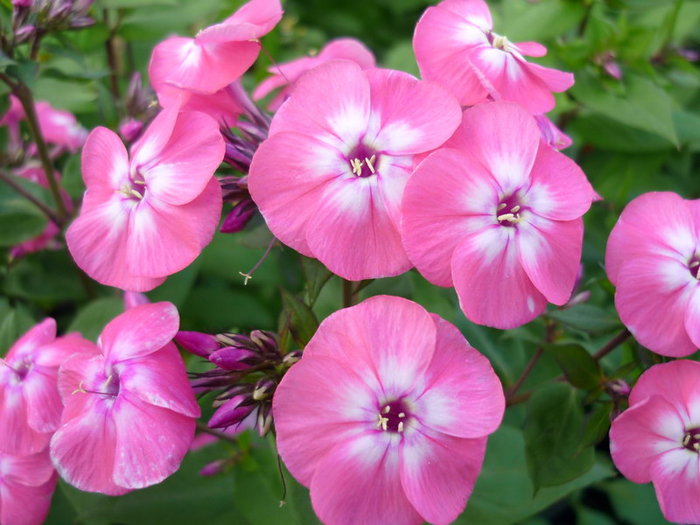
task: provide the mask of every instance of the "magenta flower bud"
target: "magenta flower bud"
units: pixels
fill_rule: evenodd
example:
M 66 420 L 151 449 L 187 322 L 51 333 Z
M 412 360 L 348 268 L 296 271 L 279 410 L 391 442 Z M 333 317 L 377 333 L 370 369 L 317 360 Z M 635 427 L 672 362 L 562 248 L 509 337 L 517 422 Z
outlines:
M 208 359 L 218 367 L 228 370 L 243 370 L 250 368 L 251 364 L 244 361 L 251 360 L 260 357 L 254 352 L 246 349 L 234 347 L 226 347 L 215 351 L 209 355 Z
M 222 468 L 225 463 L 221 460 L 216 460 L 206 465 L 199 471 L 199 475 L 206 477 L 216 475 L 222 472 Z
M 127 119 L 120 124 L 119 129 L 119 133 L 125 142 L 132 142 L 136 140 L 140 135 L 144 127 L 143 123 L 134 119 Z
M 208 423 L 209 428 L 225 428 L 239 423 L 244 419 L 255 409 L 255 405 L 251 404 L 245 404 L 250 402 L 249 395 L 237 395 L 228 400 L 218 408 L 212 416 Z
M 220 348 L 220 346 L 215 337 L 211 335 L 193 331 L 179 331 L 175 337 L 175 341 L 186 350 L 202 357 L 208 358 L 211 353 Z
M 26 25 L 19 28 L 15 33 L 15 43 L 20 44 L 25 42 L 30 39 L 35 32 L 36 28 L 32 25 Z
M 609 60 L 611 61 L 606 61 L 603 65 L 603 69 L 612 77 L 618 80 L 622 79 L 622 72 L 620 67 L 618 63 L 613 60 Z
M 253 201 L 248 199 L 240 202 L 233 207 L 224 220 L 219 231 L 222 233 L 236 233 L 244 229 L 247 224 L 251 219 L 257 210 L 257 207 Z
M 607 386 L 610 392 L 618 396 L 626 397 L 630 395 L 631 390 L 630 386 L 622 379 L 616 379 L 610 382 L 609 382 Z
M 32 3 L 32 0 L 12 0 L 12 5 L 16 7 L 31 7 Z
M 260 348 L 270 353 L 278 353 L 277 339 L 274 333 L 268 331 L 260 330 L 255 330 L 250 333 L 250 340 L 254 343 Z

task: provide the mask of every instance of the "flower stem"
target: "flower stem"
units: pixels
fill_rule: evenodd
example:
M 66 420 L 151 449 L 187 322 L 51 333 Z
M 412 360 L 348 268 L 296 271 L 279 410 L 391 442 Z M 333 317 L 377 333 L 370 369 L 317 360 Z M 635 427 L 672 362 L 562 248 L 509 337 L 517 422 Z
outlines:
M 631 336 L 631 334 L 627 328 L 624 328 L 612 339 L 602 347 L 593 355 L 594 359 L 599 360 L 608 354 L 621 344 Z
M 212 435 L 220 439 L 228 441 L 235 444 L 239 444 L 238 443 L 237 439 L 223 432 L 208 427 L 206 423 L 200 421 L 196 421 L 196 426 L 199 431 Z
M 343 309 L 354 305 L 357 301 L 358 289 L 356 289 L 354 282 L 349 280 L 343 279 Z
M 4 173 L 0 171 L 0 179 L 4 182 L 16 192 L 24 197 L 44 213 L 48 218 L 50 220 L 58 224 L 58 219 L 54 211 L 52 210 L 14 180 L 12 176 Z
M 520 376 L 506 394 L 506 398 L 507 404 L 512 404 L 512 402 L 516 397 L 517 392 L 522 386 L 529 375 L 532 371 L 544 352 L 544 348 L 538 348 L 537 350 L 526 365 Z

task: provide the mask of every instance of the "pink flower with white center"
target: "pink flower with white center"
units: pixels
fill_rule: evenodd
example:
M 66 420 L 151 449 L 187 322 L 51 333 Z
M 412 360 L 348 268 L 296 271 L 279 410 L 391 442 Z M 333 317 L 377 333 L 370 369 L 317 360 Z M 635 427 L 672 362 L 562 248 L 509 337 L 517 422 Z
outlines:
M 261 48 L 259 39 L 272 30 L 282 17 L 282 10 L 279 0 L 251 0 L 223 22 L 206 28 L 198 33 L 195 38 L 171 37 L 154 47 L 149 66 L 149 75 L 155 90 L 160 93 L 165 85 L 200 94 L 212 94 L 222 89 L 239 78 L 255 61 Z
M 687 360 L 680 360 L 653 366 L 641 375 L 629 398 L 629 408 L 613 421 L 610 430 L 610 449 L 614 463 L 624 476 L 636 483 L 653 483 L 662 512 L 667 520 L 679 523 L 700 523 L 700 416 L 700 363 Z
M 68 247 L 77 264 L 91 277 L 103 284 L 131 291 L 148 291 L 162 283 L 167 276 L 188 266 L 211 240 L 219 221 L 222 205 L 221 189 L 213 174 L 223 158 L 225 146 L 215 121 L 202 113 L 165 110 L 159 114 L 132 148 L 129 156 L 118 135 L 102 126 L 91 131 L 82 153 L 82 174 L 87 188 L 79 217 L 69 227 L 66 234 Z
M 373 68 L 376 64 L 375 58 L 371 51 L 359 41 L 351 38 L 342 38 L 331 41 L 316 56 L 307 56 L 284 63 L 274 65 L 269 67 L 267 71 L 273 75 L 260 83 L 253 93 L 254 100 L 259 100 L 266 96 L 274 90 L 279 89 L 278 93 L 273 97 L 267 107 L 272 111 L 276 111 L 289 95 L 296 80 L 309 70 L 333 59 L 346 59 L 355 62 L 363 69 Z
M 481 104 L 464 112 L 462 125 L 444 147 L 428 156 L 418 167 L 407 185 L 402 206 L 402 232 L 406 251 L 420 273 L 437 286 L 455 286 L 463 312 L 473 322 L 504 329 L 517 327 L 533 319 L 543 311 L 548 301 L 561 306 L 569 300 L 576 281 L 582 248 L 583 224 L 581 217 L 597 197 L 582 171 L 572 160 L 553 149 L 542 140 L 535 119 L 519 105 L 507 102 Z
M 623 211 L 609 238 L 606 251 L 606 269 L 609 279 L 616 287 L 615 304 L 621 320 L 640 343 L 656 353 L 674 357 L 688 356 L 700 348 L 700 200 L 686 200 L 672 192 L 652 192 L 641 195 L 629 203 Z
M 379 69 L 362 70 L 358 64 L 344 60 L 335 60 L 312 69 L 297 81 L 293 94 L 278 111 L 272 121 L 269 138 L 263 142 L 253 157 L 248 179 L 250 193 L 273 234 L 286 244 L 305 255 L 319 259 L 333 272 L 347 279 L 356 280 L 398 275 L 411 267 L 402 245 L 399 230 L 399 209 L 404 187 L 412 171 L 414 156 L 440 146 L 452 133 L 459 123 L 460 111 L 457 101 L 437 85 L 417 80 L 406 73 Z
M 80 149 L 86 140 L 88 133 L 80 124 L 72 113 L 52 107 L 48 102 L 36 102 L 36 109 L 38 121 L 45 140 L 49 143 L 65 148 L 69 151 L 74 153 Z
M 43 523 L 49 511 L 52 497 L 58 478 L 50 460 L 48 448 L 38 453 L 26 455 L 11 455 L 0 452 L 0 522 L 4 525 L 39 525 Z
M 16 341 L 7 354 L 4 359 L 0 359 L 0 422 L 0 452 L 22 455 L 40 452 L 48 445 L 52 433 L 59 426 L 62 408 L 62 404 L 57 385 L 58 366 L 73 353 L 69 345 L 60 344 L 61 340 L 74 341 L 77 336 L 72 335 L 56 340 L 56 323 L 52 318 L 48 318 L 32 328 Z
M 298 362 L 285 374 L 274 396 L 273 411 L 279 454 L 295 478 L 310 489 L 312 505 L 319 518 L 328 525 L 355 524 L 449 524 L 462 512 L 481 468 L 488 435 L 498 428 L 504 411 L 504 395 L 499 381 L 486 358 L 468 344 L 456 327 L 413 302 L 398 297 L 378 296 L 334 313 L 323 321 Z
M 60 426 L 51 440 L 51 457 L 61 477 L 80 490 L 116 495 L 158 483 L 177 470 L 194 437 L 195 420 L 200 414 L 182 359 L 172 340 L 178 330 L 179 318 L 176 308 L 170 303 L 161 302 L 133 307 L 110 322 L 99 337 L 97 345 L 83 339 L 81 345 L 85 352 L 66 361 L 60 369 L 59 388 L 65 406 Z
M 545 47 L 535 42 L 512 43 L 506 37 L 494 33 L 491 15 L 487 4 L 482 0 L 445 0 L 427 9 L 416 26 L 413 42 L 415 54 L 423 78 L 438 82 L 455 95 L 463 105 L 473 105 L 484 101 L 489 97 L 517 102 L 534 114 L 544 113 L 554 108 L 555 102 L 552 92 L 563 92 L 574 84 L 573 74 L 564 72 L 527 62 L 523 56 L 542 57 L 548 52 Z

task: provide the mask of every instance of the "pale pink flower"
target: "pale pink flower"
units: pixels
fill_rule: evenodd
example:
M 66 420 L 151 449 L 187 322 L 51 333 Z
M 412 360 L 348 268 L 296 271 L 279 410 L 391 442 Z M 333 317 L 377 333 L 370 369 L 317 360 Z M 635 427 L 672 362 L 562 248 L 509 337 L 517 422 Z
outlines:
M 312 69 L 297 81 L 293 94 L 278 111 L 272 121 L 269 138 L 259 147 L 253 158 L 248 179 L 250 193 L 273 234 L 283 242 L 305 255 L 317 258 L 333 272 L 347 279 L 356 280 L 398 275 L 411 267 L 402 245 L 399 232 L 399 209 L 404 187 L 411 173 L 415 155 L 438 147 L 450 136 L 459 123 L 460 111 L 457 101 L 437 85 L 417 80 L 406 73 L 380 69 L 363 70 L 355 62 L 335 60 Z
M 700 345 L 700 200 L 685 200 L 676 194 L 668 192 L 652 192 L 641 195 L 629 203 L 623 211 L 609 238 L 606 253 L 606 269 L 609 279 L 616 287 L 615 304 L 621 320 L 640 343 L 653 351 L 667 356 L 680 357 L 692 354 Z
M 423 78 L 435 81 L 443 85 L 458 98 L 463 105 L 473 105 L 484 101 L 489 97 L 517 102 L 534 114 L 544 113 L 554 108 L 555 100 L 551 92 L 562 92 L 573 86 L 574 78 L 572 74 L 527 62 L 523 56 L 542 57 L 548 52 L 545 47 L 535 42 L 512 43 L 505 37 L 493 32 L 491 15 L 487 4 L 482 0 L 445 0 L 437 5 L 427 9 L 416 26 L 413 43 L 417 61 Z
M 60 426 L 51 440 L 51 457 L 62 478 L 81 490 L 117 495 L 158 483 L 177 470 L 194 437 L 195 420 L 200 414 L 181 356 L 172 342 L 180 323 L 177 311 L 172 303 L 154 303 L 133 307 L 110 322 L 99 337 L 97 345 L 86 340 L 81 343 L 90 353 L 82 353 L 65 362 L 59 372 L 59 388 L 65 406 Z
M 67 111 L 54 108 L 47 102 L 36 102 L 36 108 L 37 116 L 43 137 L 47 142 L 64 148 L 73 153 L 79 150 L 86 140 L 88 133 L 86 129 L 82 127 L 73 114 Z
M 183 111 L 197 111 L 207 114 L 224 127 L 232 127 L 236 126 L 239 116 L 244 113 L 244 107 L 242 102 L 239 98 L 241 87 L 235 82 L 211 94 L 198 93 L 182 89 L 165 84 L 159 87 L 157 93 L 159 104 L 166 109 L 174 108 Z
M 309 70 L 333 59 L 347 59 L 355 62 L 363 69 L 373 68 L 376 64 L 375 58 L 371 51 L 359 41 L 351 38 L 343 38 L 330 41 L 316 56 L 307 56 L 283 63 L 272 65 L 267 70 L 273 75 L 259 84 L 253 93 L 253 100 L 259 100 L 266 96 L 274 90 L 279 89 L 278 93 L 273 97 L 267 108 L 275 112 L 292 91 L 294 82 Z
M 66 235 L 68 247 L 77 264 L 91 277 L 103 284 L 131 291 L 148 291 L 162 283 L 167 276 L 188 266 L 211 240 L 219 220 L 222 206 L 221 188 L 213 175 L 223 157 L 225 147 L 216 122 L 202 113 L 167 110 L 161 112 L 131 149 L 130 156 L 116 133 L 101 127 L 92 131 L 82 152 L 82 174 L 87 188 L 79 217 L 70 226 Z
M 57 481 L 57 476 L 50 459 L 48 448 L 38 453 L 27 455 L 11 455 L 0 452 L 0 522 L 4 525 L 39 525 L 43 523 L 49 511 L 52 497 Z
M 199 32 L 195 38 L 171 37 L 160 43 L 154 48 L 149 66 L 149 75 L 154 89 L 159 93 L 165 85 L 200 94 L 213 94 L 238 79 L 255 61 L 261 48 L 259 39 L 273 29 L 282 17 L 282 9 L 279 0 L 251 0 L 223 22 L 206 28 Z
M 462 310 L 472 322 L 505 329 L 521 325 L 533 319 L 543 311 L 548 301 L 562 306 L 571 296 L 579 269 L 582 246 L 583 224 L 581 217 L 597 197 L 582 171 L 572 160 L 548 146 L 541 138 L 535 119 L 519 105 L 508 102 L 494 102 L 476 106 L 464 112 L 462 125 L 444 147 L 433 153 L 420 164 L 407 185 L 402 205 L 402 230 L 406 251 L 418 270 L 433 284 L 456 288 Z
M 60 422 L 62 405 L 57 386 L 58 366 L 73 353 L 69 345 L 77 336 L 72 334 L 61 339 L 68 344 L 59 344 L 61 340 L 56 341 L 56 323 L 52 318 L 48 318 L 32 328 L 16 341 L 7 354 L 4 359 L 0 359 L 0 439 L 0 452 L 19 455 L 32 454 L 42 451 L 48 445 L 52 432 L 56 430 Z
M 400 525 L 424 523 L 449 524 L 462 512 L 481 468 L 488 435 L 498 428 L 504 411 L 504 395 L 499 381 L 486 358 L 469 345 L 457 328 L 435 314 L 431 314 L 415 303 L 398 297 L 378 296 L 334 313 L 323 321 L 298 362 L 285 374 L 274 396 L 273 411 L 279 454 L 294 477 L 311 491 L 312 506 L 321 520 L 328 525 L 368 523 Z
M 636 483 L 653 483 L 662 512 L 667 520 L 679 523 L 700 523 L 700 414 L 700 362 L 679 360 L 653 366 L 642 374 L 630 393 L 629 408 L 613 421 L 610 430 L 610 448 L 613 461 L 624 476 Z

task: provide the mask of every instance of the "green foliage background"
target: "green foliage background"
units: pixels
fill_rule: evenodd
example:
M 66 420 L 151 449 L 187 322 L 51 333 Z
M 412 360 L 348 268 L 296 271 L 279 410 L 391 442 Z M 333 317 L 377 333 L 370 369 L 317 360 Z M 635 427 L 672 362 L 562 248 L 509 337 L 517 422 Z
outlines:
M 485 524 L 530 523 L 630 524 L 663 523 L 651 486 L 633 485 L 620 477 L 610 463 L 605 437 L 614 402 L 604 388 L 608 381 L 619 376 L 632 383 L 639 372 L 660 359 L 631 340 L 600 361 L 591 356 L 621 329 L 612 301 L 614 290 L 606 278 L 603 267 L 606 238 L 625 204 L 642 192 L 668 190 L 692 199 L 700 197 L 698 158 L 700 147 L 700 70 L 683 55 L 688 51 L 700 52 L 700 2 L 691 0 L 491 0 L 495 31 L 513 41 L 534 40 L 547 44 L 550 54 L 538 62 L 574 72 L 577 84 L 567 93 L 558 95 L 554 118 L 575 141 L 565 152 L 580 164 L 603 199 L 587 215 L 581 289 L 591 292 L 590 301 L 564 310 L 556 309 L 525 327 L 505 332 L 474 326 L 461 314 L 453 291 L 435 288 L 413 271 L 397 278 L 377 280 L 362 290 L 362 297 L 386 292 L 414 299 L 457 325 L 474 346 L 487 355 L 509 389 L 547 336 L 551 341 L 538 365 L 522 387 L 530 399 L 508 409 L 504 425 L 490 440 L 483 472 L 460 523 Z M 284 494 L 273 441 L 245 435 L 237 446 L 221 443 L 190 454 L 179 472 L 161 485 L 117 498 L 82 493 L 61 482 L 47 523 L 210 524 L 316 524 L 306 491 L 285 472 L 286 504 L 279 506 Z M 181 312 L 183 329 L 211 332 L 292 327 L 289 345 L 301 344 L 319 320 L 341 307 L 342 283 L 334 276 L 318 291 L 327 276 L 323 268 L 287 249 L 275 249 L 246 287 L 239 272 L 247 272 L 261 256 L 271 236 L 259 218 L 242 235 L 218 235 L 194 264 L 148 295 L 153 300 L 172 300 Z M 84 126 L 116 126 L 124 109 L 111 98 L 105 47 L 111 33 L 118 43 L 120 87 L 124 93 L 131 71 L 145 72 L 153 45 L 170 34 L 193 35 L 201 28 L 225 18 L 242 3 L 236 0 L 95 0 L 96 26 L 48 37 L 41 47 L 38 70 L 30 61 L 0 62 L 0 68 L 26 80 L 39 99 L 75 113 Z M 279 27 L 264 39 L 265 51 L 245 81 L 249 88 L 265 76 L 271 57 L 280 62 L 317 50 L 332 37 L 351 36 L 362 40 L 375 52 L 381 65 L 418 73 L 411 47 L 412 29 L 428 2 L 424 0 L 284 0 L 285 17 Z M 94 339 L 106 322 L 123 310 L 119 293 L 95 284 L 85 289 L 66 251 L 39 252 L 13 262 L 4 257 L 0 273 L 0 355 L 31 324 L 48 315 L 57 318 L 60 333 L 77 330 Z M 3 184 L 0 188 L 0 249 L 4 255 L 8 247 L 43 230 L 45 218 Z M 78 154 L 59 160 L 64 185 L 78 204 L 83 189 Z M 236 455 L 236 464 L 228 473 L 206 478 L 198 476 L 199 468 L 214 459 Z M 621 81 L 607 74 L 602 65 L 612 55 L 622 70 Z M 5 26 L 9 18 L 10 0 L 0 0 Z M 569 382 L 552 381 L 563 373 Z M 190 370 L 202 365 L 191 358 Z

